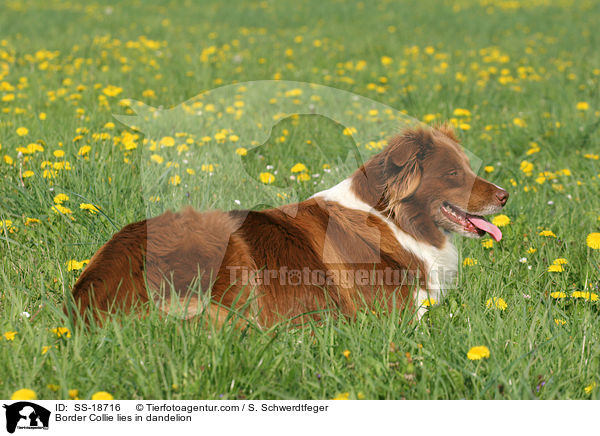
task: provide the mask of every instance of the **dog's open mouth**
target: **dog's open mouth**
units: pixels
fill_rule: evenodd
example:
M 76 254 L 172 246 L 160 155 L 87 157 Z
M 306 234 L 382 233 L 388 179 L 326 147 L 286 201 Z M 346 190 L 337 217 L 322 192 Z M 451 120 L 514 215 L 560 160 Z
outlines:
M 502 237 L 502 232 L 498 227 L 479 216 L 472 215 L 445 201 L 441 209 L 444 215 L 451 221 L 461 226 L 464 231 L 482 236 L 486 233 L 490 234 L 495 241 L 500 241 Z

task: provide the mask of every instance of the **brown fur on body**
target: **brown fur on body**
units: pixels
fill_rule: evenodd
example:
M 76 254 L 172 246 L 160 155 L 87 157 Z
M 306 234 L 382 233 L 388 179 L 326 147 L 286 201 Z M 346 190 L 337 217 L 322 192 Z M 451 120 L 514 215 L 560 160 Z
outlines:
M 379 211 L 381 215 L 346 207 L 318 196 L 294 205 L 260 211 L 200 212 L 189 209 L 177 213 L 167 212 L 157 217 L 127 225 L 95 253 L 73 288 L 73 297 L 79 313 L 85 316 L 91 308 L 97 320 L 120 309 L 127 311 L 135 310 L 138 304 L 152 300 L 167 312 L 174 312 L 173 301 L 180 303 L 185 310 L 179 313 L 188 317 L 207 309 L 212 319 L 222 322 L 229 308 L 242 311 L 244 316 L 262 325 L 270 325 L 281 320 L 310 313 L 317 318 L 323 309 L 334 307 L 351 317 L 361 308 L 377 304 L 388 308 L 412 303 L 414 286 L 425 288 L 427 281 L 423 261 L 399 242 L 389 225 L 380 216 L 386 217 L 416 240 L 438 248 L 445 244 L 446 238 L 442 230 L 456 230 L 438 210 L 443 201 L 450 201 L 468 211 L 498 210 L 507 200 L 498 200 L 500 188 L 476 176 L 450 130 L 443 128 L 438 131 L 410 130 L 390 140 L 388 147 L 371 159 L 352 175 L 352 190 L 356 197 Z M 366 284 L 348 280 L 343 273 L 349 271 L 390 271 L 411 272 L 402 284 L 392 284 L 377 275 Z M 282 280 L 281 271 L 308 271 L 297 284 Z M 262 274 L 262 279 L 250 284 L 246 278 Z M 194 287 L 201 289 L 201 294 L 191 292 Z M 276 276 L 264 279 L 273 270 Z M 210 300 L 201 298 L 209 292 Z M 452 177 L 443 177 L 450 170 Z
M 293 218 L 281 210 L 217 212 L 199 213 L 189 208 L 179 213 L 167 212 L 163 215 L 126 226 L 95 254 L 73 288 L 73 296 L 82 314 L 93 308 L 105 314 L 121 309 L 128 311 L 137 303 L 145 303 L 152 299 L 163 309 L 169 310 L 170 290 L 175 290 L 177 299 L 189 317 L 203 310 L 202 304 L 190 288 L 201 276 L 200 289 L 211 291 L 212 305 L 209 309 L 211 317 L 223 319 L 226 307 L 246 307 L 249 312 L 243 314 L 261 325 L 269 325 L 284 319 L 333 307 L 339 308 L 344 315 L 353 316 L 360 305 L 382 304 L 390 308 L 395 300 L 400 305 L 409 294 L 414 277 L 409 277 L 404 286 L 362 285 L 359 290 L 350 283 L 342 283 L 344 272 L 352 270 L 370 271 L 401 270 L 414 272 L 423 270 L 421 262 L 397 243 L 383 222 L 363 212 L 345 210 L 335 204 L 312 199 L 298 204 L 297 215 Z M 316 284 L 308 282 L 289 285 L 281 282 L 281 271 L 295 275 L 308 269 L 309 274 L 331 272 L 330 279 L 337 281 L 328 285 L 321 277 Z M 356 249 L 364 250 L 364 258 L 379 256 L 380 262 L 344 264 L 344 253 Z M 278 272 L 268 283 L 255 286 L 245 278 L 259 270 Z M 329 260 L 340 259 L 334 263 L 325 263 L 320 253 L 324 253 L 326 231 L 330 241 L 335 240 L 334 253 L 329 252 Z M 347 234 L 344 229 L 350 224 L 357 230 L 356 234 Z M 373 234 L 382 234 L 380 241 L 368 236 Z M 296 277 L 288 279 L 294 283 L 301 279 Z

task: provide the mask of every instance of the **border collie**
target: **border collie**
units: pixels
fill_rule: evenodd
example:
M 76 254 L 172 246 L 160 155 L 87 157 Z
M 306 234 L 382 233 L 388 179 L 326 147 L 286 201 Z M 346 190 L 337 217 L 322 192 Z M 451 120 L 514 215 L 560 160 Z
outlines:
M 419 127 L 406 130 L 391 139 L 385 149 L 371 158 L 348 178 L 335 186 L 299 203 L 261 211 L 199 212 L 189 208 L 177 213 L 171 212 L 126 226 L 96 252 L 73 288 L 73 297 L 79 313 L 84 316 L 89 309 L 97 321 L 118 310 L 137 311 L 138 304 L 151 301 L 168 313 L 191 317 L 207 309 L 211 319 L 221 324 L 231 311 L 243 311 L 243 317 L 261 326 L 268 326 L 285 319 L 322 316 L 324 309 L 332 308 L 351 318 L 358 310 L 378 306 L 385 308 L 412 306 L 419 318 L 427 306 L 443 297 L 443 292 L 456 284 L 457 252 L 450 239 L 451 231 L 470 238 L 489 234 L 498 242 L 502 231 L 481 216 L 499 212 L 510 197 L 507 191 L 475 175 L 450 126 L 443 125 L 435 129 Z

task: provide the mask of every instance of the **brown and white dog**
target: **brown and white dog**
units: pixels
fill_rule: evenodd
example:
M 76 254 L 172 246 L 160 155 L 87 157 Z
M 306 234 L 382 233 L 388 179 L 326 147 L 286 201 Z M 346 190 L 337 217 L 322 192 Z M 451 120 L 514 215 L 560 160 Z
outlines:
M 179 213 L 167 212 L 157 217 L 127 225 L 98 250 L 74 286 L 73 297 L 81 315 L 91 308 L 97 320 L 116 310 L 132 311 L 140 302 L 155 301 L 163 311 L 190 317 L 206 309 L 214 321 L 222 322 L 231 309 L 243 311 L 243 316 L 264 327 L 294 317 L 317 316 L 328 307 L 351 317 L 360 309 L 378 305 L 384 308 L 412 306 L 419 317 L 423 312 L 422 302 L 428 298 L 439 300 L 444 291 L 455 284 L 458 259 L 457 252 L 450 240 L 450 231 L 469 237 L 479 237 L 488 233 L 498 241 L 502 236 L 500 230 L 481 216 L 499 212 L 509 199 L 506 191 L 475 175 L 451 128 L 443 126 L 436 129 L 421 128 L 409 129 L 390 140 L 388 146 L 341 183 L 300 203 L 261 211 L 197 212 L 189 208 Z M 173 301 L 183 302 L 184 312 L 174 310 Z

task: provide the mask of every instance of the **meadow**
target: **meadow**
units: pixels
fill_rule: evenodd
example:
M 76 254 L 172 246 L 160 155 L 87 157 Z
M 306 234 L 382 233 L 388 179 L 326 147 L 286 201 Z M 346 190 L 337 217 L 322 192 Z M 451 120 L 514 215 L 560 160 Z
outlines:
M 118 399 L 598 399 L 600 395 L 600 34 L 600 3 L 592 0 L 322 1 L 123 1 L 113 5 L 103 1 L 5 0 L 0 15 L 0 398 L 10 398 L 16 391 L 42 399 L 91 398 L 97 391 Z M 259 80 L 307 82 L 347 91 L 393 109 L 401 123 L 452 123 L 464 147 L 477 157 L 479 175 L 507 189 L 512 194 L 503 214 L 493 218 L 504 233 L 503 241 L 455 239 L 460 252 L 460 284 L 417 323 L 409 309 L 397 314 L 377 309 L 360 313 L 355 321 L 333 316 L 299 329 L 284 324 L 268 329 L 207 328 L 202 322 L 165 317 L 154 309 L 147 318 L 120 316 L 102 326 L 85 327 L 63 316 L 62 306 L 88 259 L 123 225 L 187 203 L 199 209 L 258 208 L 285 204 L 336 184 L 354 167 L 339 152 L 357 147 L 362 158 L 377 152 L 385 142 L 368 140 L 325 117 L 306 115 L 277 118 L 266 142 L 256 137 L 256 104 L 242 83 Z M 153 108 L 209 113 L 214 123 L 207 127 L 176 116 L 160 124 L 169 131 L 152 130 L 152 117 L 143 124 L 138 111 L 154 114 Z M 214 106 L 196 95 L 236 83 L 229 102 Z M 376 122 L 387 110 L 370 108 L 360 121 L 385 136 Z M 308 97 L 292 86 L 280 100 Z

